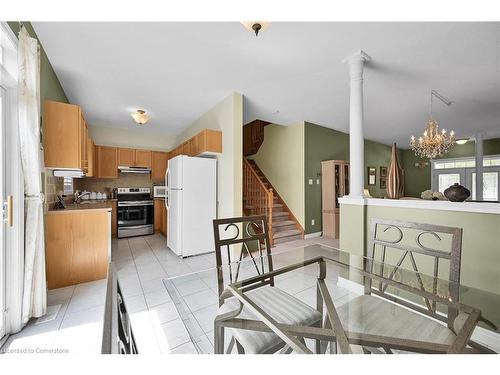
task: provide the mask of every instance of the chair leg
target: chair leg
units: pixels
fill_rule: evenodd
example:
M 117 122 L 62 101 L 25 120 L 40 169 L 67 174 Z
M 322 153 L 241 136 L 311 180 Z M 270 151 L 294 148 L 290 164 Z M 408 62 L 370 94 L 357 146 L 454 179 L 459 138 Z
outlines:
M 242 346 L 236 339 L 235 341 L 236 345 L 238 354 L 245 354 L 244 348 Z
M 235 339 L 234 336 L 232 336 L 227 349 L 226 354 L 231 354 L 232 351 L 235 343 Z
M 316 354 L 320 354 L 322 353 L 321 348 L 321 340 L 317 339 L 315 341 L 315 352 Z M 314 325 L 315 327 L 322 328 L 322 321 L 320 320 L 315 324 Z

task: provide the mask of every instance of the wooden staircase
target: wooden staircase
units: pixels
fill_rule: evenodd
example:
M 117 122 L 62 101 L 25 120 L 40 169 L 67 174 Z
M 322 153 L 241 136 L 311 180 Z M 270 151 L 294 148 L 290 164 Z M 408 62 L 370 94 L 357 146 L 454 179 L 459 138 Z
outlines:
M 276 244 L 300 239 L 304 237 L 304 231 L 300 224 L 266 177 L 254 161 L 244 158 L 243 165 L 243 177 L 244 181 L 243 192 L 243 206 L 245 215 L 266 215 L 268 219 L 270 240 L 273 247 Z

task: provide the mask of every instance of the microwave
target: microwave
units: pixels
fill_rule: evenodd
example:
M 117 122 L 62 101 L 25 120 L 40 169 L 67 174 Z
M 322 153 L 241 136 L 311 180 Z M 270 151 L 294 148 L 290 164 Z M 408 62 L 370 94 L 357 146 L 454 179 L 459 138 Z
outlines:
M 167 194 L 167 187 L 165 186 L 154 186 L 153 189 L 153 197 L 156 198 L 166 198 Z

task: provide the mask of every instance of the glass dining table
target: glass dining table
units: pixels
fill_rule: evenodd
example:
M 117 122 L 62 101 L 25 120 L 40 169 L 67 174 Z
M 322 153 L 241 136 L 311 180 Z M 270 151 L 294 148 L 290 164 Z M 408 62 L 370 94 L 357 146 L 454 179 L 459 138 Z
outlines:
M 258 255 L 201 271 L 163 280 L 164 285 L 174 305 L 190 344 L 190 353 L 229 353 L 234 352 L 257 353 L 267 352 L 290 353 L 394 353 L 416 352 L 423 353 L 494 353 L 495 349 L 482 339 L 486 335 L 497 332 L 500 325 L 500 295 L 454 283 L 405 268 L 393 266 L 316 243 L 269 255 Z M 267 299 L 254 292 L 265 288 L 273 288 Z M 300 313 L 316 318 L 298 320 L 293 316 Z

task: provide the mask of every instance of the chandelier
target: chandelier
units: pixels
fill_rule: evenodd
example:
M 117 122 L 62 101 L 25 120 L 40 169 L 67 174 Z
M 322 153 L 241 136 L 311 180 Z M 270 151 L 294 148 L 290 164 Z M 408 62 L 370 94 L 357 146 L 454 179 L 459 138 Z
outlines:
M 425 130 L 422 136 L 417 139 L 412 135 L 409 145 L 414 152 L 416 156 L 423 158 L 433 159 L 439 156 L 442 156 L 448 152 L 449 152 L 455 143 L 455 134 L 453 130 L 447 133 L 445 129 L 439 130 L 438 122 L 432 117 L 432 97 L 436 97 L 448 106 L 454 103 L 434 90 L 432 90 L 431 93 L 430 114 L 430 118 L 427 122 Z

